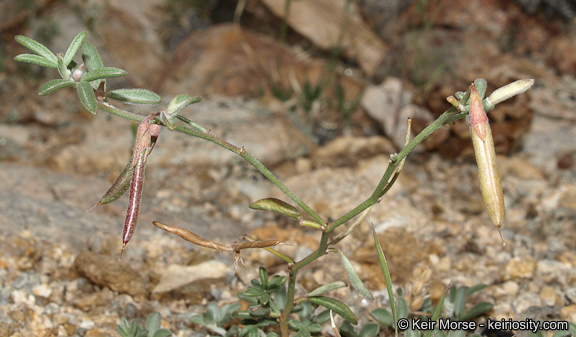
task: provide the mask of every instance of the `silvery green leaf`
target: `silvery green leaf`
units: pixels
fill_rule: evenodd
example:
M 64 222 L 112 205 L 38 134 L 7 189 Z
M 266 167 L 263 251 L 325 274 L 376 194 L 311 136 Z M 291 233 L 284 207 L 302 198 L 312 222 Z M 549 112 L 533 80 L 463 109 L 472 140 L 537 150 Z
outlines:
M 93 70 L 83 75 L 83 76 L 82 80 L 85 81 L 89 82 L 101 79 L 107 78 L 124 76 L 126 75 L 126 71 L 118 68 L 112 67 L 106 67 L 94 70 Z
M 379 332 L 380 332 L 380 328 L 378 324 L 373 322 L 372 322 L 365 324 L 362 328 L 358 336 L 359 337 L 373 337 L 378 336 Z
M 58 65 L 57 69 L 62 78 L 67 80 L 70 79 L 70 76 L 72 72 L 68 69 L 64 63 L 64 61 L 61 54 L 60 54 L 57 56 L 58 60 Z
M 379 323 L 389 327 L 393 327 L 395 325 L 393 316 L 391 312 L 383 308 L 376 308 L 376 309 L 372 311 L 370 315 Z
M 357 319 L 355 315 L 347 305 L 337 299 L 321 296 L 317 297 L 309 297 L 310 302 L 315 304 L 320 305 L 328 309 L 333 311 L 351 323 L 355 325 L 358 323 Z
M 67 66 L 69 65 L 73 58 L 80 48 L 83 42 L 87 35 L 86 31 L 79 33 L 73 40 L 67 50 L 63 59 L 64 61 L 64 65 Z
M 146 329 L 149 331 L 155 331 L 159 329 L 160 327 L 160 320 L 161 322 L 160 314 L 157 312 L 152 312 L 148 317 L 146 321 Z
M 152 337 L 165 337 L 172 336 L 172 334 L 169 330 L 165 329 L 159 329 L 154 333 Z
M 322 295 L 333 290 L 344 287 L 347 287 L 347 284 L 341 281 L 336 281 L 319 287 L 308 293 L 307 296 L 311 297 L 312 296 L 317 296 Z
M 52 63 L 51 61 L 42 56 L 41 56 L 34 54 L 21 54 L 14 57 L 14 60 L 21 62 L 24 62 L 31 63 L 50 68 L 57 68 L 57 64 Z
M 56 68 L 58 60 L 55 54 L 42 44 L 32 39 L 21 35 L 19 35 L 14 38 L 20 44 L 46 59 L 53 65 L 52 68 Z
M 255 202 L 249 205 L 249 208 L 259 210 L 264 210 L 273 211 L 287 216 L 294 219 L 298 219 L 302 217 L 302 215 L 296 208 L 285 202 L 281 200 L 274 198 L 265 198 L 267 199 L 262 199 Z
M 200 102 L 201 98 L 200 97 L 196 97 L 189 95 L 182 94 L 175 97 L 170 103 L 166 111 L 167 116 L 175 115 L 181 110 L 185 108 L 187 106 L 191 104 Z
M 42 85 L 39 90 L 39 95 L 44 96 L 61 89 L 66 87 L 70 87 L 75 85 L 74 81 L 70 79 L 56 79 L 49 81 Z
M 454 313 L 457 318 L 460 318 L 464 311 L 466 299 L 466 287 L 461 287 L 457 289 L 456 298 L 455 302 L 454 303 Z
M 92 87 L 88 82 L 84 81 L 76 82 L 76 87 L 78 96 L 83 107 L 89 112 L 95 116 L 97 112 L 98 106 L 94 91 Z
M 112 90 L 106 97 L 129 104 L 150 105 L 158 105 L 161 101 L 161 97 L 157 94 L 152 91 L 145 89 L 119 89 L 115 90 Z
M 81 50 L 82 58 L 84 63 L 86 71 L 93 71 L 104 68 L 103 62 L 97 50 L 91 42 L 87 41 L 82 44 Z M 106 80 L 98 80 L 91 83 L 92 87 L 96 90 L 100 85 L 103 81 L 106 85 Z M 104 91 L 106 91 L 106 87 L 104 85 Z
M 484 98 L 487 88 L 487 82 L 485 79 L 481 78 L 474 80 L 474 83 L 479 94 L 482 100 Z
M 461 321 L 462 320 L 470 320 L 475 318 L 493 309 L 493 304 L 488 302 L 481 302 L 476 305 L 469 310 L 464 314 L 460 316 Z
M 101 58 L 99 53 L 92 43 L 87 41 L 82 44 L 81 51 L 82 55 L 82 59 L 88 71 L 92 71 L 100 69 L 104 67 L 103 62 Z
M 342 259 L 342 263 L 350 281 L 352 285 L 360 295 L 367 299 L 372 300 L 374 299 L 372 294 L 370 292 L 364 285 L 349 259 L 341 252 L 340 252 Z

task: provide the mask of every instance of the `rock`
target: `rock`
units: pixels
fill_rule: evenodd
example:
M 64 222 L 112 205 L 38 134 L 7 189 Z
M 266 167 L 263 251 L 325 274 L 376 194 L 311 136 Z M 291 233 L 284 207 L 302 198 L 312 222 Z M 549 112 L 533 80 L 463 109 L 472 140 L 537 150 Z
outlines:
M 149 290 L 150 284 L 146 277 L 126 263 L 121 262 L 116 258 L 106 255 L 83 251 L 76 259 L 74 263 L 74 267 L 81 276 L 85 277 L 95 284 L 101 287 L 107 287 L 119 293 L 125 293 L 134 296 L 145 296 Z
M 535 307 L 540 307 L 542 304 L 540 299 L 538 295 L 534 293 L 526 292 L 522 292 L 515 298 L 514 298 L 512 302 L 515 309 L 518 313 L 525 313 L 529 312 L 530 308 Z
M 371 117 L 380 123 L 386 135 L 392 139 L 396 148 L 403 148 L 405 143 L 408 118 L 413 118 L 413 123 L 425 126 L 433 121 L 431 114 L 424 109 L 412 103 L 412 93 L 410 89 L 404 87 L 400 79 L 392 77 L 387 77 L 379 86 L 369 86 L 366 90 L 362 98 L 361 103 Z M 440 133 L 443 133 L 441 129 Z
M 394 145 L 388 139 L 379 136 L 367 137 L 342 136 L 337 138 L 333 141 L 321 147 L 317 148 L 313 155 L 314 161 L 313 166 L 317 168 L 329 166 L 330 167 L 338 167 L 349 166 L 354 164 L 358 164 L 361 160 L 371 158 L 377 155 L 395 153 Z M 304 172 L 307 170 L 299 170 Z
M 384 252 L 393 282 L 399 284 L 403 284 L 411 279 L 413 268 L 422 262 L 426 260 L 431 245 L 418 239 L 411 234 L 400 228 L 391 228 L 378 234 L 378 238 Z M 367 274 L 359 275 L 368 281 L 369 286 L 374 289 L 381 289 L 385 288 L 385 284 L 384 280 L 375 251 L 374 245 L 364 245 L 356 251 L 352 259 L 356 261 L 361 261 L 363 266 L 362 270 Z M 408 246 L 413 253 L 411 254 L 402 254 Z
M 500 175 L 504 177 L 508 176 L 512 176 L 516 178 L 520 179 L 524 181 L 529 180 L 542 180 L 545 178 L 545 174 L 542 170 L 523 158 L 516 156 L 507 157 L 503 156 L 498 156 L 498 170 Z
M 171 265 L 161 272 L 161 277 L 160 281 L 151 292 L 158 293 L 168 292 L 199 280 L 208 279 L 220 279 L 225 277 L 230 270 L 230 266 L 220 262 L 212 260 L 191 266 Z
M 32 290 L 33 294 L 37 296 L 45 298 L 49 298 L 50 297 L 52 293 L 52 289 L 46 284 L 41 284 L 37 286 L 35 286 Z
M 537 262 L 530 257 L 523 259 L 516 257 L 509 261 L 504 268 L 502 277 L 506 280 L 515 280 L 525 278 L 531 278 L 536 270 Z
M 310 40 L 317 46 L 325 50 L 336 47 L 341 48 L 346 56 L 357 61 L 360 66 L 370 78 L 386 53 L 387 47 L 370 29 L 363 20 L 354 2 L 347 3 L 343 0 L 320 0 L 313 2 L 304 1 L 300 2 L 296 1 L 290 4 L 290 11 L 287 17 L 287 24 L 293 29 Z M 282 19 L 285 17 L 285 2 L 281 0 L 261 0 L 275 15 Z
M 159 15 L 158 7 L 164 3 L 159 0 L 149 0 L 130 5 L 120 2 L 108 2 L 104 5 L 96 1 L 89 1 L 81 3 L 78 13 L 85 19 L 90 21 L 94 34 L 89 35 L 88 39 L 97 47 L 103 59 L 105 66 L 112 66 L 124 69 L 131 75 L 125 79 L 135 87 L 145 88 L 154 90 L 151 84 L 156 82 L 163 72 L 167 63 L 163 47 L 161 36 L 163 21 L 158 19 Z M 115 81 L 116 85 L 121 82 Z
M 554 287 L 550 286 L 544 286 L 540 292 L 540 298 L 543 304 L 547 306 L 554 306 L 559 303 L 560 303 L 561 299 L 560 298 L 556 293 Z
M 560 318 L 567 321 L 572 322 L 576 322 L 576 305 L 568 305 L 570 306 L 563 307 L 560 311 Z
M 573 303 L 576 303 L 576 287 L 571 287 L 567 289 L 566 289 L 565 293 L 568 300 L 569 300 Z
M 293 92 L 300 92 L 305 84 L 315 85 L 321 83 L 327 76 L 328 65 L 326 61 L 309 57 L 302 59 L 300 50 L 284 46 L 269 37 L 243 29 L 231 24 L 222 24 L 192 34 L 181 42 L 175 52 L 169 68 L 164 72 L 159 84 L 163 95 L 176 95 L 184 93 L 196 95 L 224 95 L 229 96 L 260 97 L 263 91 L 270 97 L 274 95 L 274 90 L 287 91 L 290 97 Z M 344 88 L 343 94 L 346 101 L 349 102 L 360 96 L 364 83 L 356 76 L 338 76 L 338 80 Z M 226 64 L 235 65 L 232 67 L 222 67 Z M 324 95 L 332 95 L 325 89 Z
M 215 135 L 222 138 L 238 147 L 244 147 L 246 151 L 258 159 L 266 165 L 272 166 L 285 160 L 289 157 L 304 155 L 308 152 L 306 136 L 293 127 L 281 116 L 274 113 L 255 101 L 239 99 L 214 98 L 192 106 L 192 112 L 182 112 L 183 115 L 190 114 L 189 118 L 195 122 L 209 129 Z M 159 138 L 158 143 L 148 162 L 152 165 L 156 163 L 165 165 L 202 166 L 216 166 L 229 165 L 239 160 L 227 151 L 209 142 L 182 134 L 176 133 L 163 132 Z
M 101 291 L 97 291 L 93 293 L 86 295 L 80 295 L 76 298 L 75 298 L 73 303 L 75 307 L 81 310 L 86 312 L 94 309 L 97 307 L 102 307 L 109 303 L 113 301 L 116 295 L 108 288 L 103 288 Z
M 520 18 L 526 16 L 516 7 L 512 13 L 508 8 L 512 5 L 494 1 L 482 2 L 476 0 L 463 6 L 452 0 L 442 0 L 433 6 L 429 4 L 422 9 L 413 1 L 412 6 L 396 19 L 387 24 L 395 33 L 388 33 L 391 45 L 385 59 L 377 72 L 377 81 L 381 81 L 390 76 L 405 78 L 416 85 L 414 103 L 425 106 L 432 114 L 428 119 L 433 119 L 449 108 L 446 98 L 458 91 L 465 91 L 474 79 L 481 76 L 488 80 L 488 94 L 495 89 L 508 83 L 523 78 L 541 78 L 546 75 L 546 70 L 520 56 L 510 55 L 502 58 L 501 46 L 498 42 L 502 37 L 496 31 L 514 34 L 516 23 L 510 18 L 517 14 Z M 528 132 L 534 113 L 530 105 L 530 94 L 518 96 L 500 105 L 489 113 L 497 152 L 508 154 L 516 150 L 521 146 L 522 136 Z M 425 143 L 428 149 L 437 150 L 449 158 L 472 155 L 466 123 L 461 120 L 444 132 L 434 133 Z M 426 125 L 414 124 L 414 132 L 420 132 Z M 446 6 L 441 15 L 436 17 L 437 6 Z M 499 19 L 495 19 L 495 13 L 500 13 Z M 536 25 L 533 19 L 526 19 Z M 472 34 L 471 27 L 476 27 Z
M 509 295 L 514 297 L 517 295 L 519 288 L 519 284 L 513 281 L 508 281 L 503 284 L 503 288 L 506 292 Z

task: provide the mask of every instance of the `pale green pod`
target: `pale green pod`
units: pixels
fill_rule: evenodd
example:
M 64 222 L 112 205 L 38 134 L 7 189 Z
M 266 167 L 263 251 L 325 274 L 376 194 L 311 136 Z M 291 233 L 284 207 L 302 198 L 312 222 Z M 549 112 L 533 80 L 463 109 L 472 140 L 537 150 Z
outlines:
M 496 165 L 496 158 L 492 135 L 490 125 L 486 124 L 486 136 L 484 141 L 477 135 L 473 127 L 470 127 L 479 173 L 480 184 L 482 196 L 492 222 L 500 229 L 505 217 L 505 208 L 503 194 L 500 180 Z
M 502 226 L 505 216 L 505 208 L 503 194 L 500 180 L 496 165 L 496 158 L 495 151 L 491 129 L 479 95 L 474 85 L 471 86 L 470 109 L 470 131 L 479 172 L 479 177 L 482 196 L 492 222 L 499 228 Z

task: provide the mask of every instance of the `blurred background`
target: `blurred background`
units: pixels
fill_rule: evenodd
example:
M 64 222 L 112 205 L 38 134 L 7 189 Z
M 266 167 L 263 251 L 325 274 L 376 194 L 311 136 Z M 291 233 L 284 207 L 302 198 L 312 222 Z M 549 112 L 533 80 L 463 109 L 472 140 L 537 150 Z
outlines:
M 44 97 L 36 95 L 40 85 L 59 76 L 55 70 L 13 61 L 14 56 L 28 51 L 13 40 L 16 35 L 26 35 L 63 54 L 76 34 L 84 30 L 102 56 L 105 65 L 127 70 L 128 76 L 108 80 L 108 88 L 144 88 L 156 91 L 165 101 L 158 107 L 123 107 L 145 115 L 161 110 L 176 94 L 200 95 L 204 100 L 181 113 L 251 153 L 268 166 L 328 222 L 337 218 L 370 196 L 386 167 L 389 155 L 402 149 L 408 116 L 413 118 L 413 136 L 450 107 L 445 98 L 465 89 L 478 76 L 488 81 L 488 93 L 517 79 L 534 78 L 533 89 L 500 105 L 489 113 L 508 212 L 502 231 L 508 246 L 502 247 L 497 230 L 491 225 L 480 195 L 468 127 L 463 119 L 433 134 L 411 154 L 396 185 L 371 214 L 391 265 L 394 284 L 407 290 L 417 279 L 416 268 L 431 268 L 434 274 L 426 283 L 427 296 L 436 301 L 450 280 L 469 287 L 481 282 L 490 286 L 478 299 L 495 303 L 491 318 L 565 319 L 576 323 L 576 174 L 574 167 L 576 152 L 576 2 L 571 0 L 167 0 L 118 1 L 76 0 L 1 0 L 0 5 L 0 229 L 0 276 L 4 287 L 0 294 L 0 307 L 9 319 L 0 323 L 0 336 L 33 331 L 33 335 L 113 335 L 119 317 L 140 318 L 159 310 L 179 337 L 198 330 L 187 321 L 209 301 L 233 301 L 239 285 L 232 283 L 231 257 L 201 250 L 150 225 L 152 219 L 188 228 L 203 236 L 229 243 L 250 232 L 253 237 L 296 243 L 293 254 L 310 253 L 317 233 L 299 228 L 286 219 L 248 210 L 248 203 L 270 196 L 286 199 L 255 170 L 233 155 L 212 144 L 164 130 L 149 160 L 140 225 L 123 255 L 123 265 L 117 262 L 127 198 L 87 213 L 123 169 L 132 149 L 134 123 L 101 112 L 95 117 L 84 111 L 71 87 Z M 176 285 L 161 294 L 152 292 L 167 265 L 189 266 L 218 259 L 225 262 L 228 272 L 203 283 Z M 343 245 L 363 277 L 376 292 L 384 288 L 372 247 L 364 247 L 369 228 L 362 225 Z M 282 272 L 284 264 L 264 253 L 256 252 L 243 258 L 248 265 L 239 278 L 250 281 L 259 264 Z M 312 266 L 302 276 L 302 286 L 310 290 L 321 283 L 340 279 L 341 271 Z M 136 275 L 139 286 L 128 286 L 127 278 Z M 113 277 L 101 277 L 112 269 L 117 270 Z M 25 309 L 37 314 L 17 316 Z

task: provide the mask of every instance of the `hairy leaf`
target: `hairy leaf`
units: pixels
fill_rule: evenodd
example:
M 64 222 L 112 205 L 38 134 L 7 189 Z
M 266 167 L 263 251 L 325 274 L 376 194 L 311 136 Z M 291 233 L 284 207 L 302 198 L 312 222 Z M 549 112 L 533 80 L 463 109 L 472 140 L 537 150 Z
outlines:
M 315 304 L 320 305 L 335 312 L 348 321 L 355 325 L 358 323 L 357 319 L 355 315 L 347 305 L 340 301 L 332 298 L 322 296 L 318 297 L 309 297 L 310 302 Z
M 67 66 L 69 65 L 73 58 L 80 48 L 83 42 L 87 35 L 87 34 L 86 30 L 80 33 L 73 39 L 64 56 L 63 60 L 64 65 Z
M 42 44 L 32 39 L 21 35 L 15 37 L 17 42 L 27 48 L 46 59 L 53 65 L 52 68 L 56 68 L 58 61 L 56 55 L 46 47 Z
M 46 59 L 45 57 L 33 54 L 21 54 L 14 57 L 15 62 L 16 61 L 23 62 L 36 64 L 42 66 L 50 68 L 57 68 L 57 64 L 55 64 L 50 60 Z
M 129 104 L 150 105 L 158 105 L 161 101 L 161 97 L 153 91 L 145 89 L 118 89 L 116 90 L 112 90 L 106 97 Z
M 89 83 L 84 81 L 76 82 L 76 87 L 78 96 L 83 107 L 89 112 L 94 115 L 97 113 L 98 106 L 95 94 L 93 89 Z
M 39 95 L 44 96 L 61 89 L 64 88 L 74 86 L 76 82 L 70 79 L 66 80 L 67 79 L 55 79 L 50 81 L 49 81 L 42 85 L 39 89 Z

